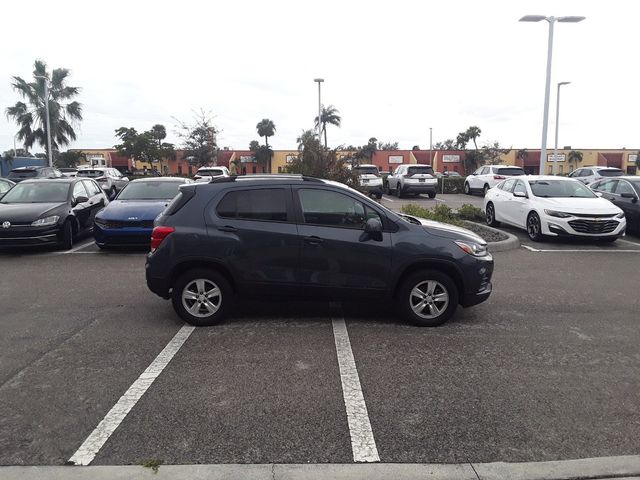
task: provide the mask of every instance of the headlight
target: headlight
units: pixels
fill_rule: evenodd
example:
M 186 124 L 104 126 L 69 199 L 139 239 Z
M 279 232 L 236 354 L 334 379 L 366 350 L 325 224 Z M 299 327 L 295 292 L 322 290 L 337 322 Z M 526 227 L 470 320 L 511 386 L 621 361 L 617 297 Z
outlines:
M 50 216 L 48 217 L 42 218 L 32 222 L 31 226 L 38 227 L 55 225 L 58 221 L 60 217 L 58 216 Z
M 618 213 L 615 217 L 621 219 L 625 217 L 625 213 L 621 211 L 622 212 Z
M 550 210 L 545 209 L 544 212 L 548 215 L 553 217 L 564 218 L 571 217 L 572 215 L 567 213 L 558 211 Z
M 465 242 L 456 240 L 455 243 L 465 252 L 470 255 L 478 257 L 482 257 L 488 254 L 487 246 L 471 242 Z

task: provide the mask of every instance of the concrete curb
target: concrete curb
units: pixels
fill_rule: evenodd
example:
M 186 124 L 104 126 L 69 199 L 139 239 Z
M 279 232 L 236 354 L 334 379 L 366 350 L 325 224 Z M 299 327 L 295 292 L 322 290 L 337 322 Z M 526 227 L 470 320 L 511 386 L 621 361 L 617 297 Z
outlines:
M 354 464 L 231 464 L 209 465 L 162 465 L 156 474 L 151 469 L 138 466 L 92 466 L 84 467 L 62 466 L 34 466 L 26 467 L 14 466 L 0 467 L 0 480 L 166 480 L 325 480 L 353 480 L 357 479 L 380 480 L 578 480 L 614 478 L 618 480 L 627 477 L 640 475 L 640 455 L 556 461 L 516 463 L 413 464 L 368 463 Z
M 493 253 L 498 252 L 506 251 L 519 248 L 520 246 L 520 240 L 514 235 L 508 232 L 490 227 L 486 225 L 475 222 L 465 221 L 466 222 L 475 224 L 487 229 L 495 233 L 500 234 L 506 235 L 508 238 L 504 240 L 496 242 L 488 242 L 488 250 Z

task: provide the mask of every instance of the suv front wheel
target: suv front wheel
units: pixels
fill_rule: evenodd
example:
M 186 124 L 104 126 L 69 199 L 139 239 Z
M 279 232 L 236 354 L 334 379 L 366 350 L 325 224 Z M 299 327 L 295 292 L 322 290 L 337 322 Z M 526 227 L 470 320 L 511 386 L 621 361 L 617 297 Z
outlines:
M 447 275 L 437 270 L 421 270 L 411 275 L 405 280 L 400 288 L 397 300 L 400 308 L 408 320 L 416 325 L 429 327 L 438 326 L 446 322 L 454 313 L 458 304 L 458 291 L 454 281 Z
M 177 314 L 186 322 L 196 326 L 207 326 L 219 323 L 230 309 L 233 301 L 234 293 L 229 283 L 224 276 L 213 270 L 203 269 L 193 269 L 180 276 L 173 287 L 172 298 L 173 307 Z

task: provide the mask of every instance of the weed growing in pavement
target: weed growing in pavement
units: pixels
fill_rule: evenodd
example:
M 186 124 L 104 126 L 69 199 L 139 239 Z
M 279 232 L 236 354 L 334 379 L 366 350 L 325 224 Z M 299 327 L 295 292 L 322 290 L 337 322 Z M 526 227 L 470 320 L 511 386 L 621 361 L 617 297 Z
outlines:
M 151 468 L 153 471 L 156 475 L 159 469 L 159 468 L 162 464 L 162 460 L 154 459 L 148 459 L 140 462 L 140 466 L 141 465 L 146 468 Z

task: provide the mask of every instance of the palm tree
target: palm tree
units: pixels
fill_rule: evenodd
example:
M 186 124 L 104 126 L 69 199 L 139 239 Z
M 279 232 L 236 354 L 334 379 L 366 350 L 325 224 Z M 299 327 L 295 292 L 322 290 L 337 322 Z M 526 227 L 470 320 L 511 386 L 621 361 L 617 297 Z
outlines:
M 568 159 L 569 163 L 574 163 L 574 170 L 578 168 L 578 163 L 582 161 L 583 157 L 583 156 L 582 152 L 573 150 L 571 151 L 570 151 L 568 155 Z
M 269 153 L 268 164 L 268 170 L 271 174 L 271 156 L 268 143 L 268 137 L 275 135 L 276 127 L 273 121 L 269 119 L 262 119 L 256 126 L 257 132 L 259 136 L 265 138 L 265 142 L 266 148 Z
M 82 119 L 82 104 L 76 101 L 68 101 L 79 94 L 80 88 L 67 86 L 66 81 L 70 73 L 68 69 L 61 68 L 55 69 L 49 74 L 46 63 L 37 59 L 34 64 L 34 82 L 28 82 L 17 76 L 12 77 L 12 87 L 27 102 L 19 101 L 13 106 L 6 109 L 7 118 L 13 119 L 20 127 L 17 136 L 27 150 L 37 143 L 45 149 L 48 155 L 46 121 L 45 82 L 50 82 L 48 103 L 49 107 L 52 148 L 54 152 L 76 140 L 76 134 L 74 128 Z
M 327 107 L 323 107 L 321 111 L 321 117 L 320 122 L 322 126 L 322 130 L 324 131 L 324 138 L 325 148 L 327 148 L 327 136 L 326 127 L 328 123 L 335 126 L 340 127 L 341 123 L 341 117 L 339 116 L 339 112 L 332 104 Z M 316 129 L 318 128 L 319 120 L 317 116 L 315 118 L 315 125 Z
M 476 150 L 478 149 L 477 146 L 476 140 L 481 134 L 481 130 L 479 127 L 475 126 L 470 126 L 466 131 L 465 133 L 468 140 L 472 140 L 474 144 Z
M 309 129 L 307 130 L 303 130 L 301 134 L 297 137 L 296 141 L 298 145 L 298 151 L 302 151 L 304 147 L 304 145 L 315 138 L 315 134 L 313 130 Z

